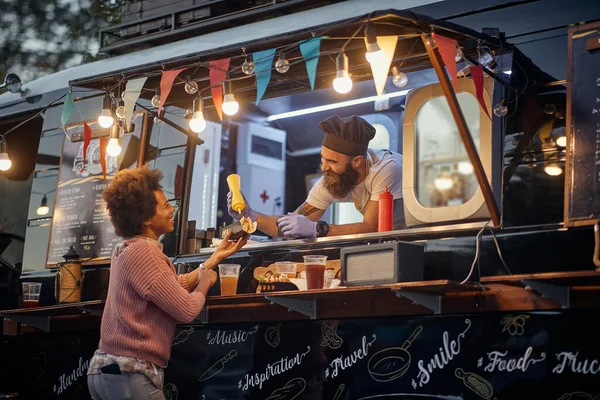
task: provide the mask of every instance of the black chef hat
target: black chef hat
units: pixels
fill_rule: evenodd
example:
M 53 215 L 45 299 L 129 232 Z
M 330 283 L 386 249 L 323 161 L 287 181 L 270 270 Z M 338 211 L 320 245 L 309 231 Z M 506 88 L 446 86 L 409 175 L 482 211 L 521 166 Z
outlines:
M 369 141 L 375 136 L 375 128 L 365 120 L 357 116 L 353 116 L 345 118 L 341 118 L 336 115 L 319 122 L 319 128 L 325 132 L 325 136 L 322 145 L 330 150 L 351 156 L 366 155 Z

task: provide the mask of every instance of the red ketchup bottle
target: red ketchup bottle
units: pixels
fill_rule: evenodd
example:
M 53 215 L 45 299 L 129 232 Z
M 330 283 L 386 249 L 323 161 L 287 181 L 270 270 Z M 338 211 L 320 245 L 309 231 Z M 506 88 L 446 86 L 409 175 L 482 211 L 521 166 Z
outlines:
M 378 229 L 379 232 L 391 231 L 393 223 L 393 197 L 386 186 L 385 191 L 379 195 L 379 202 Z

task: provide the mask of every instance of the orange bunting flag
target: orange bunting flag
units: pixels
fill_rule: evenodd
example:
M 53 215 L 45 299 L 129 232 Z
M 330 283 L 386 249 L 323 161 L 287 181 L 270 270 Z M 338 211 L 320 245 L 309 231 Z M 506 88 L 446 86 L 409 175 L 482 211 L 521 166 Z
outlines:
M 105 184 L 106 182 L 106 149 L 109 141 L 109 137 L 100 137 L 100 162 L 103 174 L 104 182 Z
M 158 116 L 161 116 L 161 111 L 172 88 L 173 83 L 176 78 L 180 72 L 187 68 L 184 68 L 176 70 L 163 71 L 161 78 L 160 85 L 160 101 L 158 109 Z
M 457 43 L 456 40 L 447 38 L 443 36 L 434 34 L 434 38 L 443 61 L 448 70 L 448 72 L 452 80 L 455 91 L 458 91 L 457 75 L 456 56 Z
M 225 59 L 209 61 L 209 74 L 211 89 L 211 93 L 214 105 L 220 119 L 223 120 L 222 110 L 223 94 L 223 88 L 222 84 L 226 78 L 230 63 L 230 58 Z

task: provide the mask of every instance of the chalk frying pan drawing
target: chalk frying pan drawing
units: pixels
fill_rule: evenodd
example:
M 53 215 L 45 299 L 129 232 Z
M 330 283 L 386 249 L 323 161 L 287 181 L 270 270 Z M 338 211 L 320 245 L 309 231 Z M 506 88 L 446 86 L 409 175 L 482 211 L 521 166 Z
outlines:
M 381 350 L 373 355 L 369 360 L 367 367 L 370 375 L 375 381 L 382 382 L 388 382 L 402 377 L 409 369 L 411 362 L 411 355 L 408 349 L 412 343 L 419 335 L 423 330 L 422 326 L 418 326 L 404 343 L 401 347 L 394 347 Z

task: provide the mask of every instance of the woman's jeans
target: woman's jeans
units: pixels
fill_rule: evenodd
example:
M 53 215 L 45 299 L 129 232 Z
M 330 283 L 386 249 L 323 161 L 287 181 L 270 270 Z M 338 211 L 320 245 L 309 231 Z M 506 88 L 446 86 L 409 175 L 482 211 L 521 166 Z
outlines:
M 128 373 L 124 372 L 120 374 L 108 374 L 104 373 L 88 375 L 88 387 L 93 400 L 165 400 L 164 394 L 142 373 Z

